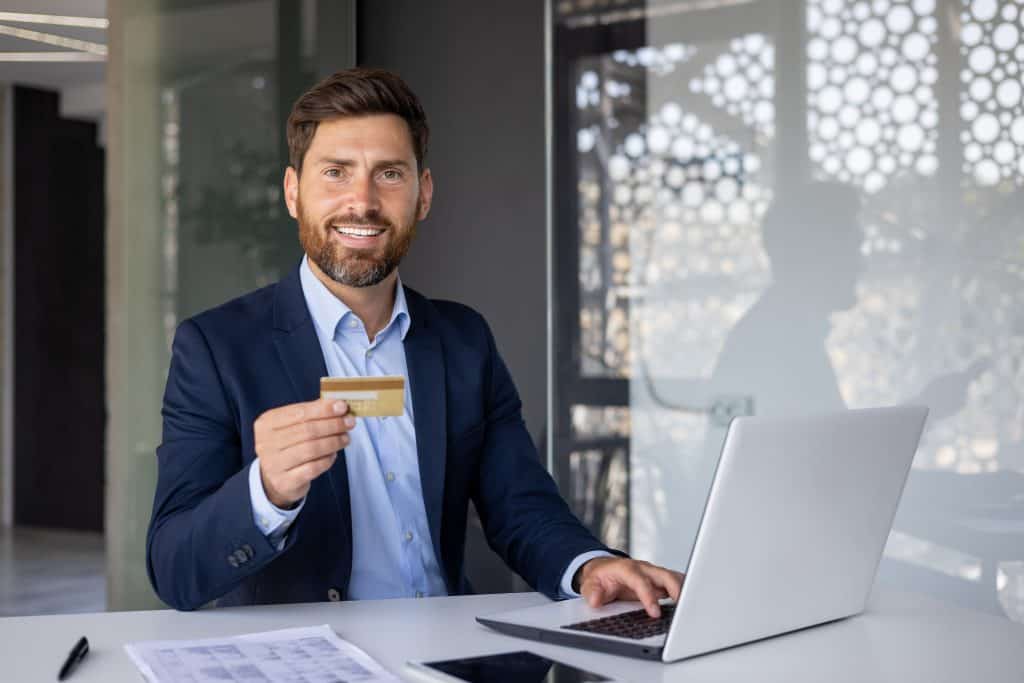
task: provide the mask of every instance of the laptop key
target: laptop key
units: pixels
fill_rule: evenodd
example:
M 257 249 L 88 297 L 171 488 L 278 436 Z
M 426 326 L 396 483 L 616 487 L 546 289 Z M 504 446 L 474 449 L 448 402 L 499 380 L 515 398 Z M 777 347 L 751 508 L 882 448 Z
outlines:
M 562 628 L 600 634 L 639 640 L 667 632 L 675 609 L 675 605 L 663 605 L 661 609 L 662 616 L 656 619 L 652 618 L 642 609 L 563 626 Z

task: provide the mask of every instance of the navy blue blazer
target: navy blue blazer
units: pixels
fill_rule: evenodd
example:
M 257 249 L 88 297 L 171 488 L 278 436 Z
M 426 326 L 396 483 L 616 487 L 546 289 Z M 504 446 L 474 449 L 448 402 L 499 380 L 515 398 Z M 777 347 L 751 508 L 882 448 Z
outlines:
M 347 595 L 352 558 L 349 486 L 343 452 L 329 471 L 312 482 L 304 507 L 290 529 L 284 547 L 279 552 L 254 525 L 246 471 L 255 457 L 252 422 L 267 409 L 319 397 L 319 379 L 326 374 L 325 363 L 296 269 L 283 280 L 184 321 L 177 329 L 163 404 L 163 440 L 157 451 L 158 480 L 147 538 L 147 570 L 154 589 L 165 602 L 178 609 L 194 609 L 214 600 L 223 605 L 320 601 Z M 413 406 L 420 472 L 432 543 L 450 595 L 471 591 L 463 570 L 468 501 L 476 504 L 490 546 L 535 589 L 555 599 L 564 570 L 577 555 L 592 550 L 607 550 L 571 513 L 542 465 L 521 416 L 521 401 L 484 318 L 463 304 L 428 299 L 406 287 L 411 324 L 404 342 Z

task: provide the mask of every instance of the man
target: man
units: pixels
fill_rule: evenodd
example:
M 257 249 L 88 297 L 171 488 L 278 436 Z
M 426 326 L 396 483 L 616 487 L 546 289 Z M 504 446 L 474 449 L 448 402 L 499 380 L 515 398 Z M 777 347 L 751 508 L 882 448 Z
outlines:
M 595 605 L 618 599 L 640 599 L 653 617 L 659 615 L 658 598 L 678 595 L 683 575 L 622 556 L 604 547 L 571 514 L 539 461 L 521 416 L 519 397 L 482 316 L 457 303 L 428 300 L 401 284 L 396 268 L 410 247 L 417 223 L 428 215 L 433 191 L 431 172 L 423 166 L 428 142 L 428 124 L 417 98 L 398 77 L 385 71 L 353 69 L 330 76 L 297 100 L 286 127 L 291 161 L 284 178 L 285 199 L 306 255 L 298 268 L 281 281 L 181 323 L 177 331 L 164 400 L 164 436 L 158 454 L 158 482 L 147 542 L 148 575 L 160 598 L 178 609 L 194 609 L 216 599 L 220 605 L 458 594 L 471 590 L 463 573 L 467 505 L 474 500 L 490 545 L 534 588 L 555 599 L 583 594 Z M 404 414 L 393 418 L 352 417 L 345 402 L 318 399 L 320 377 L 406 375 Z

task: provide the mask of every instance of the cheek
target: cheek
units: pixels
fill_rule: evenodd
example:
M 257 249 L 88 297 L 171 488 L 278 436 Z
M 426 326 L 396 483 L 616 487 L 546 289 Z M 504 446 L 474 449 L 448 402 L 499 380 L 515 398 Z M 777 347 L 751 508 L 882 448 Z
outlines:
M 322 192 L 309 192 L 302 195 L 301 209 L 303 214 L 307 220 L 312 220 L 318 223 L 323 221 L 327 217 L 338 212 L 341 206 L 341 202 L 335 194 Z
M 405 190 L 388 192 L 383 198 L 383 208 L 389 218 L 398 220 L 403 223 L 407 223 L 418 216 L 420 205 L 420 199 L 417 192 Z

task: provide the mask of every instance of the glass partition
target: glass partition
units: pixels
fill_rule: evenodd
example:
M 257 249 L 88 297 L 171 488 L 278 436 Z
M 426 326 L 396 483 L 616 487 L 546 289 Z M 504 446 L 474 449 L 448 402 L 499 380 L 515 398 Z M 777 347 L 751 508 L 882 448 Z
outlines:
M 1024 234 L 1020 222 L 1024 176 L 1024 2 L 1017 0 L 711 0 L 639 2 L 566 0 L 553 3 L 554 61 L 555 422 L 553 440 L 556 473 L 575 510 L 608 542 L 649 560 L 685 569 L 727 425 L 735 415 L 783 415 L 914 402 L 932 410 L 879 572 L 881 581 L 1024 621 L 1024 322 Z
M 316 0 L 146 0 L 142 2 L 110 1 L 109 204 L 108 386 L 110 406 L 107 487 L 109 606 L 120 609 L 157 605 L 144 571 L 144 542 L 155 482 L 155 450 L 161 439 L 160 407 L 173 335 L 177 324 L 186 317 L 280 278 L 302 256 L 293 223 L 281 199 L 281 181 L 287 160 L 283 126 L 294 99 L 321 76 L 354 64 L 354 3 Z

